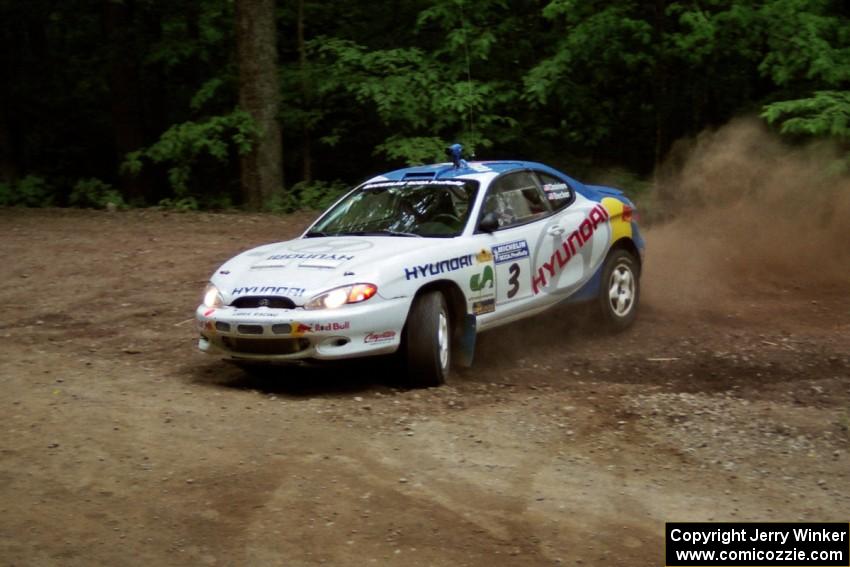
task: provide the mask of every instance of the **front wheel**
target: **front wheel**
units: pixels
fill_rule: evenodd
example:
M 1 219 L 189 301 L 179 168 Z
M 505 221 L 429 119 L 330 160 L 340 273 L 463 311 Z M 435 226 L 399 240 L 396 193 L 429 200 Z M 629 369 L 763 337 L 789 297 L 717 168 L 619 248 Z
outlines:
M 620 331 L 629 327 L 635 321 L 640 294 L 639 278 L 640 274 L 639 265 L 636 258 L 626 250 L 619 249 L 611 252 L 605 262 L 602 273 L 602 280 L 598 300 L 598 305 L 604 326 L 613 331 Z
M 444 296 L 438 291 L 430 291 L 416 298 L 411 308 L 406 327 L 406 361 L 408 382 L 414 387 L 430 387 L 442 385 L 448 376 L 451 362 L 451 328 L 448 309 Z

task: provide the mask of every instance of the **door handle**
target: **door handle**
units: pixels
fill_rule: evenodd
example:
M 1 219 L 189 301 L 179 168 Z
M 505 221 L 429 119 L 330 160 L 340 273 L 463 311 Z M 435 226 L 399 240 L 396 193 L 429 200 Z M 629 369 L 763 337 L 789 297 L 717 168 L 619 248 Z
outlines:
M 554 236 L 560 235 L 564 233 L 565 229 L 559 225 L 555 225 L 547 229 L 547 234 Z

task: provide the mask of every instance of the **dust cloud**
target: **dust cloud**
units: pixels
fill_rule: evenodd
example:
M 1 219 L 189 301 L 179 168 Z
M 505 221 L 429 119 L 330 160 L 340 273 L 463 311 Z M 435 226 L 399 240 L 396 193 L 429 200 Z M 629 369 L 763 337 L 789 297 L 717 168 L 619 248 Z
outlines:
M 758 297 L 760 293 L 795 292 L 816 296 L 819 290 L 850 286 L 850 176 L 840 172 L 841 154 L 837 147 L 821 144 L 788 146 L 755 119 L 742 119 L 678 145 L 659 174 L 651 195 L 642 202 L 646 217 L 656 220 L 646 229 L 647 257 L 643 281 L 644 300 L 655 307 L 677 308 L 722 309 L 723 302 L 733 297 Z

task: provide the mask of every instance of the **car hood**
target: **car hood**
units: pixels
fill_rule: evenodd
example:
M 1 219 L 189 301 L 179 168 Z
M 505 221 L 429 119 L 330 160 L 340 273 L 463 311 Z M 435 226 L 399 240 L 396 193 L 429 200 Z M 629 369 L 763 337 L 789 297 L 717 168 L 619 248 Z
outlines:
M 296 305 L 302 305 L 314 295 L 338 286 L 364 282 L 382 284 L 382 272 L 392 271 L 402 264 L 405 255 L 444 245 L 445 239 L 380 236 L 382 237 L 327 237 L 299 239 L 266 245 L 246 251 L 227 262 L 214 274 L 212 281 L 219 289 L 227 305 L 239 296 L 289 296 Z

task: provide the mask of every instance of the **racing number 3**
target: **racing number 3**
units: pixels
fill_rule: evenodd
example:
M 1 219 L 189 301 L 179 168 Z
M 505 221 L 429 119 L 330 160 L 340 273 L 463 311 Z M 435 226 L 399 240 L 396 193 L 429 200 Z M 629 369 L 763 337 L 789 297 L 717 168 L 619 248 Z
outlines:
M 519 277 L 521 272 L 520 267 L 517 263 L 513 263 L 509 268 L 509 272 L 511 277 L 508 280 L 508 282 L 511 286 L 507 293 L 507 298 L 512 298 L 516 295 L 520 288 Z

